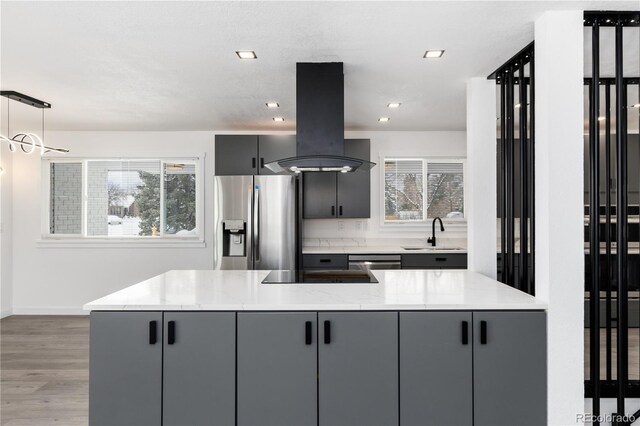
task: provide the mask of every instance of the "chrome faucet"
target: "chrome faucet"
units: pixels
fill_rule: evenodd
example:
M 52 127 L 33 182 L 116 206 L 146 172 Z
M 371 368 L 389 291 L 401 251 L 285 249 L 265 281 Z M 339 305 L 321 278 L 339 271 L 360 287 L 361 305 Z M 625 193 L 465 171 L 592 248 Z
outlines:
M 430 243 L 434 248 L 436 245 L 435 226 L 436 220 L 440 222 L 440 225 L 441 231 L 445 231 L 445 229 L 443 225 L 443 223 L 440 217 L 437 217 L 433 219 L 432 226 L 432 236 L 427 239 L 427 243 Z

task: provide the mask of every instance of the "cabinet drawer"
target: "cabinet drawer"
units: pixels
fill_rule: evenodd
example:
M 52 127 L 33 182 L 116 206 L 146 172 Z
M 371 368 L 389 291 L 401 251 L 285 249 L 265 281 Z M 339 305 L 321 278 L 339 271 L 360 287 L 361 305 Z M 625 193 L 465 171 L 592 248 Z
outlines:
M 402 255 L 402 269 L 467 269 L 467 253 L 444 253 L 442 254 L 414 254 Z
M 319 254 L 312 254 L 308 255 L 303 255 L 303 269 L 348 269 L 348 256 L 346 255 L 325 254 L 327 255 Z

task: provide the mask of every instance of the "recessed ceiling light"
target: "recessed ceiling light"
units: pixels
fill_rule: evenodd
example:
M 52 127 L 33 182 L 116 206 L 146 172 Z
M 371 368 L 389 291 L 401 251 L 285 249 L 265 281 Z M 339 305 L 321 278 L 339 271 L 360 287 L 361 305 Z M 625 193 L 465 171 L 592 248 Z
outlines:
M 387 122 L 391 119 L 388 117 L 381 117 L 377 120 L 380 122 Z
M 444 52 L 444 50 L 427 50 L 424 55 L 423 58 L 439 58 L 443 56 Z
M 396 102 L 392 102 L 387 105 L 388 108 L 398 108 L 401 104 L 402 103 Z
M 253 51 L 236 51 L 236 53 L 240 60 L 241 59 L 257 59 L 257 56 L 255 52 Z
M 598 121 L 605 121 L 606 119 L 607 118 L 603 116 L 599 116 L 601 117 L 598 117 Z
M 279 106 L 280 105 L 276 102 L 267 102 L 266 105 L 268 108 L 278 108 Z
M 283 117 L 275 117 L 272 119 L 276 122 L 283 122 L 285 121 Z

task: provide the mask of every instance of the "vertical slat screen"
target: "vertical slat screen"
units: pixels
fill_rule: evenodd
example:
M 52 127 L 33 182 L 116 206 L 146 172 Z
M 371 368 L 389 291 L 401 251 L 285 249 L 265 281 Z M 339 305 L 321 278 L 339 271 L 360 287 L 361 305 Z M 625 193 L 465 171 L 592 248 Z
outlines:
M 626 12 L 585 12 L 586 36 L 591 36 L 590 51 L 585 59 L 591 62 L 590 75 L 584 82 L 588 89 L 588 157 L 586 173 L 589 177 L 588 186 L 588 206 L 584 209 L 588 216 L 588 266 L 585 270 L 589 304 L 588 314 L 589 340 L 589 372 L 585 387 L 585 396 L 592 398 L 592 414 L 597 417 L 601 412 L 601 398 L 616 398 L 616 415 L 632 414 L 636 418 L 640 418 L 640 409 L 633 414 L 628 412 L 627 399 L 640 396 L 640 377 L 629 378 L 629 301 L 630 284 L 636 292 L 638 283 L 630 283 L 628 279 L 636 273 L 629 262 L 630 214 L 638 215 L 638 205 L 630 205 L 629 181 L 640 176 L 630 176 L 631 171 L 637 175 L 638 170 L 629 170 L 628 118 L 631 106 L 627 98 L 629 85 L 637 87 L 640 77 L 625 75 L 628 62 L 625 57 L 629 52 L 636 57 L 640 52 L 640 37 L 626 37 L 625 28 L 633 26 L 636 35 L 640 24 L 640 11 Z M 600 61 L 601 54 L 603 58 L 614 58 L 612 69 L 603 69 L 609 60 Z M 630 424 L 614 417 L 613 424 Z M 640 318 L 636 318 L 634 326 L 640 331 Z M 632 360 L 640 365 L 640 354 Z M 599 355 L 604 350 L 604 361 Z M 608 45 L 603 41 L 613 39 Z M 615 116 L 611 111 L 615 105 Z M 601 328 L 605 329 L 601 339 Z
M 498 121 L 499 128 L 498 153 L 498 201 L 500 244 L 498 277 L 500 281 L 530 294 L 535 294 L 534 272 L 535 268 L 534 259 L 534 221 L 535 213 L 534 156 L 535 152 L 534 135 L 535 100 L 533 63 L 534 55 L 534 45 L 533 42 L 488 77 L 495 78 L 499 87 L 500 107 Z

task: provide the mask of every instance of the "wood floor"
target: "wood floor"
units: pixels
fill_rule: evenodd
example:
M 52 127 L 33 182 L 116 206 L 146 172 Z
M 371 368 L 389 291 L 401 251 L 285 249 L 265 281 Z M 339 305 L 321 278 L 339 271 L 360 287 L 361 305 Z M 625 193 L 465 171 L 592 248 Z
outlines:
M 13 316 L 0 320 L 0 426 L 48 426 L 52 425 L 71 426 L 86 426 L 88 422 L 88 411 L 89 319 L 85 316 Z M 640 377 L 640 338 L 639 329 L 630 330 L 629 377 L 634 380 Z M 588 348 L 589 330 L 585 330 L 585 376 L 588 377 L 589 352 Z M 604 379 L 604 351 L 602 351 L 602 376 Z M 605 332 L 601 329 L 601 339 L 604 340 Z
M 89 319 L 85 316 L 12 316 L 0 320 L 0 426 L 42 426 L 46 425 L 77 426 L 88 424 L 88 411 Z
M 628 354 L 628 376 L 630 380 L 640 380 L 640 329 L 636 328 L 630 328 L 628 334 L 628 343 L 629 347 Z M 606 368 L 606 329 L 600 329 L 600 378 L 605 381 L 607 377 Z M 584 338 L 584 373 L 587 380 L 590 376 L 589 368 L 590 364 L 590 352 L 589 348 L 590 340 L 590 336 L 589 329 L 585 329 Z M 616 347 L 616 331 L 612 329 L 612 335 L 611 368 L 612 366 L 611 378 L 616 380 L 616 358 L 617 354 Z

